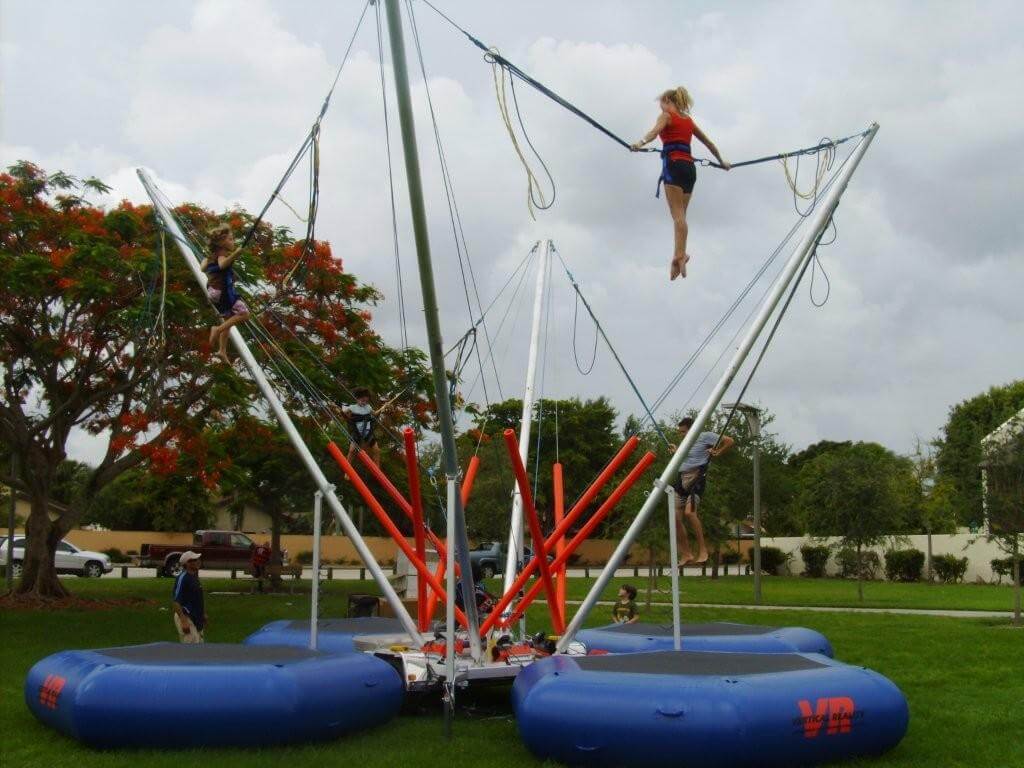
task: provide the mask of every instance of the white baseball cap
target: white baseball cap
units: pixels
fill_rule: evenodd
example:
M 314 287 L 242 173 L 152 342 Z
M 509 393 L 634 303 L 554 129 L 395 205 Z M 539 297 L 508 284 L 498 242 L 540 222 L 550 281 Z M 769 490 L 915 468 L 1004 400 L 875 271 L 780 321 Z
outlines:
M 193 551 L 187 551 L 181 555 L 179 559 L 179 564 L 184 565 L 190 561 L 195 560 L 201 560 L 201 555 Z

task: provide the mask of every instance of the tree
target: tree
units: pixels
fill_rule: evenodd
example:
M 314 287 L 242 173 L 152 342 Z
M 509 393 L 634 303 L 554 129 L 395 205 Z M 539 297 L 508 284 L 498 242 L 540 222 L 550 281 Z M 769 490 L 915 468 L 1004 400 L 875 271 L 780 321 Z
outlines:
M 939 478 L 934 455 L 926 450 L 919 442 L 911 459 L 921 501 L 919 508 L 920 525 L 925 531 L 927 538 L 926 569 L 927 583 L 932 584 L 933 568 L 932 535 L 936 533 L 951 533 L 955 531 L 956 521 L 954 501 L 955 491 L 949 478 Z
M 959 513 L 961 522 L 974 528 L 980 526 L 983 520 L 981 471 L 980 466 L 983 460 L 982 439 L 1024 407 L 1024 380 L 1018 380 L 1003 386 L 992 387 L 986 392 L 964 401 L 950 408 L 949 416 L 941 438 L 936 442 L 937 450 L 936 457 L 938 476 L 951 482 L 955 493 L 954 503 Z
M 852 548 L 861 564 L 865 549 L 881 544 L 903 529 L 909 511 L 916 502 L 917 485 L 913 476 L 911 463 L 875 443 L 855 443 L 821 453 L 804 464 L 798 475 L 797 505 L 806 517 L 810 534 L 820 537 L 838 536 L 842 547 Z M 858 597 L 863 600 L 863 568 L 857 567 Z
M 985 509 L 989 523 L 988 539 L 997 543 L 1002 551 L 1011 556 L 1013 569 L 1014 597 L 1014 626 L 1020 626 L 1022 607 L 1021 582 L 1021 535 L 1024 531 L 1024 417 L 1016 416 L 1010 420 L 995 434 L 985 442 L 983 447 L 984 489 Z
M 83 517 L 83 523 L 97 523 L 111 529 L 120 530 L 191 531 L 208 527 L 213 521 L 214 510 L 210 490 L 195 480 L 191 473 L 178 472 L 159 474 L 141 466 L 125 471 L 97 492 Z
M 232 368 L 211 363 L 207 334 L 212 319 L 207 301 L 181 259 L 168 252 L 166 293 L 160 313 L 148 277 L 159 263 L 161 240 L 152 209 L 123 203 L 109 213 L 89 205 L 82 196 L 91 189 L 107 189 L 95 179 L 81 182 L 63 173 L 48 174 L 24 161 L 0 176 L 0 274 L 0 365 L 5 393 L 0 408 L 0 439 L 21 457 L 16 483 L 31 499 L 25 569 L 19 591 L 44 596 L 66 595 L 52 565 L 56 545 L 80 520 L 102 489 L 127 470 L 143 466 L 160 475 L 181 472 L 212 491 L 231 460 L 210 450 L 205 429 L 210 422 L 230 424 L 263 407 L 251 380 Z M 429 381 L 419 350 L 390 350 L 371 329 L 369 308 L 380 295 L 347 274 L 326 243 L 299 244 L 285 229 L 262 224 L 236 265 L 252 307 L 262 310 L 260 348 L 280 366 L 284 354 L 331 399 L 345 400 L 343 382 L 364 383 L 381 391 L 400 390 L 396 407 L 420 423 L 430 423 L 431 405 L 424 395 Z M 77 428 L 107 442 L 103 457 L 68 510 L 52 520 L 47 513 L 69 436 Z M 253 218 L 238 209 L 219 216 L 191 204 L 175 209 L 188 230 L 202 232 L 225 220 L 239 232 Z M 274 379 L 294 412 L 305 407 L 304 393 L 285 367 Z
M 538 401 L 526 466 L 530 479 L 536 482 L 535 503 L 545 531 L 552 528 L 551 467 L 557 457 L 563 466 L 565 503 L 568 509 L 620 447 L 614 424 L 617 412 L 604 397 L 595 400 L 581 401 L 575 398 L 557 401 L 545 399 Z M 461 451 L 468 456 L 479 449 L 481 467 L 466 514 L 469 531 L 477 539 L 503 540 L 507 537 L 512 495 L 515 481 L 509 466 L 509 458 L 502 434 L 508 427 L 519 433 L 522 400 L 509 399 L 478 412 L 475 417 L 475 427 L 460 435 Z M 625 476 L 625 468 L 618 477 Z

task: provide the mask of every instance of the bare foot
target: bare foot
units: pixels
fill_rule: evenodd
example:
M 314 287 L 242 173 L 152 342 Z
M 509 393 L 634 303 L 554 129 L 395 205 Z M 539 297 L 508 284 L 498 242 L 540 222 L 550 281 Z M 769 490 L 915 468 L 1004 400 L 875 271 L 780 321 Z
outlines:
M 670 273 L 670 280 L 675 280 L 681 275 L 685 278 L 685 261 L 689 258 L 684 255 L 683 259 L 678 257 L 672 259 Z
M 697 564 L 702 564 L 708 561 L 709 557 L 709 553 L 706 551 L 704 551 L 700 553 L 699 552 L 698 556 L 694 562 Z
M 685 254 L 683 259 L 679 268 L 679 273 L 682 278 L 686 278 L 687 274 L 686 265 L 690 259 L 690 255 Z
M 211 348 L 215 346 L 217 339 L 219 326 L 215 326 L 211 328 L 209 336 L 209 341 Z
M 231 361 L 226 351 L 227 350 L 218 350 L 218 357 L 227 365 L 231 366 Z

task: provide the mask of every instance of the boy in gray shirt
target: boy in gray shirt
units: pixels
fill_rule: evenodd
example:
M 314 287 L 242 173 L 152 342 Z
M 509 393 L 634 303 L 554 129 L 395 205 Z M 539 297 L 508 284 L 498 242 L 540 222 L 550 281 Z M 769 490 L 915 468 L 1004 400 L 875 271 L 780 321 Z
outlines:
M 702 525 L 697 512 L 705 488 L 707 467 L 711 459 L 722 455 L 733 447 L 734 439 L 706 430 L 700 434 L 680 467 L 680 478 L 675 487 L 676 494 L 677 537 L 681 564 L 701 564 L 707 561 L 709 556 L 704 538 Z M 693 419 L 687 416 L 678 423 L 681 439 L 686 436 L 693 423 Z M 698 550 L 697 557 L 693 556 L 685 523 L 689 522 L 696 539 Z

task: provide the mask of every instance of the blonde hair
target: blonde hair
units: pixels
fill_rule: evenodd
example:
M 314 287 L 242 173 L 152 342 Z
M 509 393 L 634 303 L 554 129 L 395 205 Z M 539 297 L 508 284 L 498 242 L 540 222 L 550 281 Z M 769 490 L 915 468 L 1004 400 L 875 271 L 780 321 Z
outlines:
M 222 240 L 232 237 L 232 230 L 230 224 L 224 223 L 214 227 L 207 232 L 208 240 L 208 246 L 211 250 L 217 246 Z
M 669 102 L 682 114 L 688 113 L 693 105 L 693 100 L 685 87 L 680 86 L 674 89 L 670 89 L 665 91 L 660 95 L 659 100 Z

